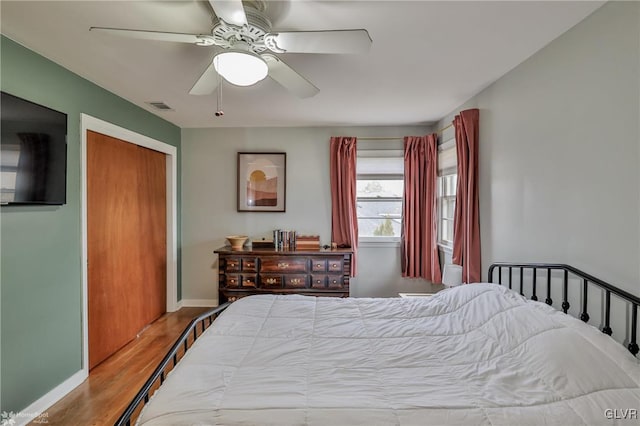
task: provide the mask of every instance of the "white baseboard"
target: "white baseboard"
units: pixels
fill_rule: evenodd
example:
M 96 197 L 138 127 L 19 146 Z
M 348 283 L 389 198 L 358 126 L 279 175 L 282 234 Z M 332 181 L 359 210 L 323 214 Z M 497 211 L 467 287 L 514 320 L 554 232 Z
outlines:
M 219 305 L 219 301 L 216 299 L 182 299 L 178 304 L 179 308 L 186 307 L 216 307 Z
M 75 388 L 81 384 L 88 376 L 87 371 L 83 369 L 73 375 L 27 407 L 19 412 L 14 414 L 12 426 L 23 426 L 36 419 L 37 423 L 48 423 L 48 413 L 45 411 L 60 400 Z

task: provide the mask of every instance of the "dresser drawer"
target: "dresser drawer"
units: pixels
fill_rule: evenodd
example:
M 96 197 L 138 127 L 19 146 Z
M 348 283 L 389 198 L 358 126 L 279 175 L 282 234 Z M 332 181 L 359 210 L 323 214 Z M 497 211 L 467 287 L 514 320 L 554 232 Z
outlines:
M 308 261 L 306 258 L 296 257 L 280 257 L 278 258 L 270 258 L 262 259 L 261 264 L 261 271 L 266 272 L 281 272 L 285 273 L 292 272 L 307 272 Z
M 327 278 L 327 288 L 332 289 L 341 289 L 343 288 L 344 278 L 342 275 L 328 275 Z
M 327 279 L 326 275 L 322 274 L 312 274 L 310 278 L 311 278 L 311 288 L 322 289 L 326 287 L 326 279 Z
M 259 280 L 259 284 L 261 288 L 283 288 L 283 282 L 282 275 L 270 274 L 261 274 Z
M 291 274 L 287 275 L 284 275 L 284 288 L 307 288 L 307 284 L 308 276 L 301 274 Z
M 238 274 L 228 274 L 226 275 L 226 279 L 225 281 L 226 287 L 239 287 L 242 280 L 241 276 Z
M 227 272 L 239 272 L 240 270 L 241 259 L 233 257 L 234 258 L 228 257 L 225 262 L 224 269 Z
M 255 274 L 244 274 L 242 275 L 241 276 L 241 286 L 247 288 L 247 287 L 252 288 L 256 288 L 257 278 Z
M 328 269 L 327 269 L 329 273 L 341 273 L 342 271 L 343 263 L 343 259 L 341 258 L 333 258 L 327 260 L 327 265 Z
M 241 261 L 241 271 L 244 272 L 257 272 L 257 259 L 255 258 L 242 258 Z
M 326 270 L 327 264 L 327 260 L 323 258 L 312 258 L 311 261 L 311 268 L 312 272 L 325 272 Z

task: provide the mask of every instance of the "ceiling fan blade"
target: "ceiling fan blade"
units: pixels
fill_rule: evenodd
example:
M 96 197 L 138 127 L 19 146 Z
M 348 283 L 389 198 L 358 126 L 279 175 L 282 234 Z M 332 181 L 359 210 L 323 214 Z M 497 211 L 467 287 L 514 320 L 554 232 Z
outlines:
M 246 15 L 241 0 L 208 0 L 218 18 L 222 19 L 226 23 L 244 27 L 247 23 Z
M 292 92 L 302 98 L 312 97 L 318 93 L 319 89 L 277 57 L 270 54 L 264 54 L 260 56 L 266 61 L 268 68 L 268 75 L 286 89 Z
M 98 27 L 90 27 L 90 31 L 100 32 L 114 35 L 147 40 L 163 41 L 187 43 L 201 45 L 214 45 L 213 37 L 206 35 L 200 35 L 180 33 L 164 32 L 140 30 L 125 29 Z
M 190 90 L 190 95 L 207 95 L 212 93 L 220 83 L 221 77 L 216 71 L 214 67 L 212 62 L 206 69 Z
M 369 51 L 372 41 L 366 29 L 353 29 L 351 30 L 304 31 L 298 31 L 276 32 L 265 35 L 265 45 L 271 50 L 278 53 L 316 53 L 339 54 L 351 54 L 366 53 Z

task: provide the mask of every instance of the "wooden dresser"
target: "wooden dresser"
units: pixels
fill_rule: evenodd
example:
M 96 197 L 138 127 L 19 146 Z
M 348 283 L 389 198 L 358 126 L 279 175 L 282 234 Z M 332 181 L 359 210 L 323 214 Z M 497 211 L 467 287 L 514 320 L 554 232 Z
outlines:
M 320 296 L 349 297 L 350 264 L 352 253 L 351 249 L 321 250 L 290 250 L 256 249 L 231 250 L 228 245 L 214 251 L 219 257 L 219 292 L 220 302 L 233 301 L 241 297 L 254 294 L 289 294 L 293 293 Z

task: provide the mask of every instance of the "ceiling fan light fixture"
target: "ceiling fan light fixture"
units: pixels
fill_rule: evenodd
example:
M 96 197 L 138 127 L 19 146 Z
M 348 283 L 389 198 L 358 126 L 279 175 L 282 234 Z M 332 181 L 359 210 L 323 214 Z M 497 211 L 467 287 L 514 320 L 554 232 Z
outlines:
M 268 70 L 266 62 L 258 55 L 250 51 L 238 50 L 226 50 L 216 55 L 213 60 L 213 64 L 216 71 L 226 80 L 230 83 L 239 86 L 250 86 L 262 80 L 267 76 Z

